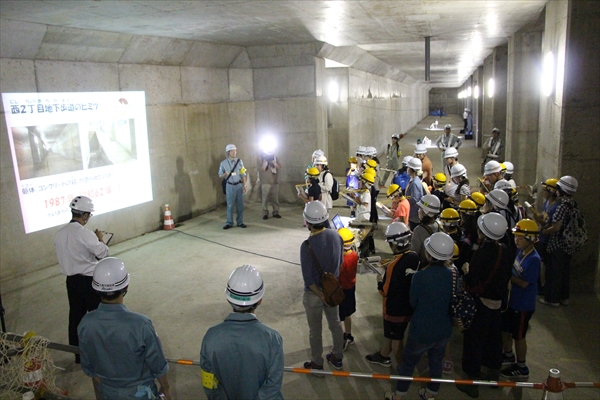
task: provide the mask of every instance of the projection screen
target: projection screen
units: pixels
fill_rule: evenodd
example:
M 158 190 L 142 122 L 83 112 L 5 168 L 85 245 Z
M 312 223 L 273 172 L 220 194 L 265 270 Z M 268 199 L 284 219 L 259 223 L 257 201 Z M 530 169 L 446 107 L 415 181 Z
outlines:
M 7 129 L 25 232 L 30 233 L 66 223 L 70 220 L 69 202 L 76 196 L 83 195 L 93 198 L 96 214 L 101 214 L 143 203 L 152 200 L 152 192 L 144 92 L 82 92 L 78 93 L 2 93 Z

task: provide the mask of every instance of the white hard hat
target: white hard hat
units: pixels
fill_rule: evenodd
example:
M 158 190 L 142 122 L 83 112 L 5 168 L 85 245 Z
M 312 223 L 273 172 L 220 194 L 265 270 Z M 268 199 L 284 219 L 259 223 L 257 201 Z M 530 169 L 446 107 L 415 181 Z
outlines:
M 509 195 L 503 190 L 495 189 L 486 195 L 486 199 L 488 199 L 496 208 L 501 209 L 507 209 L 509 202 Z
M 416 171 L 418 171 L 422 169 L 422 162 L 418 158 L 414 157 L 408 161 L 407 166 L 408 167 Z
M 315 150 L 312 154 L 312 158 L 316 158 L 320 156 L 324 156 L 324 152 L 322 150 L 318 149 L 319 150 Z
M 443 261 L 451 259 L 454 253 L 454 242 L 450 236 L 446 233 L 442 232 L 437 232 L 426 238 L 424 242 L 424 246 L 428 254 L 434 259 Z
M 456 177 L 460 177 L 466 175 L 467 171 L 465 167 L 461 164 L 457 164 L 453 166 L 450 171 L 451 175 L 452 178 Z
M 434 195 L 429 194 L 421 197 L 421 199 L 417 202 L 417 206 L 419 206 L 427 215 L 432 216 L 439 214 L 441 210 L 441 206 L 440 201 L 438 197 Z
M 513 188 L 511 184 L 511 183 L 504 179 L 500 179 L 502 180 L 498 180 L 496 183 L 495 182 L 494 189 L 504 190 L 502 191 L 511 190 L 511 192 Z
M 230 275 L 225 291 L 225 296 L 228 302 L 232 303 L 234 305 L 246 307 L 254 305 L 263 298 L 265 290 L 264 284 L 260 274 L 253 266 L 248 265 L 244 265 L 237 268 Z
M 456 148 L 453 147 L 447 148 L 444 153 L 444 158 L 448 158 L 452 157 L 457 158 L 459 154 Z
M 308 223 L 315 225 L 322 223 L 328 220 L 329 216 L 328 211 L 326 207 L 323 202 L 317 201 L 311 201 L 306 204 L 303 213 L 304 220 Z
M 398 139 L 399 141 L 400 136 L 399 134 L 394 134 L 390 137 L 393 139 Z
M 94 290 L 105 293 L 118 291 L 126 288 L 131 280 L 123 262 L 117 258 L 113 257 L 108 257 L 99 261 L 94 270 L 92 284 Z
M 364 146 L 359 146 L 356 152 L 356 154 L 361 155 L 365 155 L 366 151 L 366 147 Z
M 94 206 L 92 201 L 89 197 L 83 196 L 77 196 L 71 201 L 70 206 L 71 210 L 75 211 L 84 212 L 94 212 Z
M 486 176 L 495 173 L 501 172 L 501 166 L 499 162 L 497 161 L 492 160 L 492 161 L 487 162 L 484 167 L 484 176 Z
M 512 175 L 513 173 L 514 175 L 514 166 L 512 162 L 508 161 L 504 161 L 503 163 L 506 169 L 506 174 Z
M 492 133 L 500 133 L 500 130 L 496 127 L 494 127 L 492 131 Z
M 446 124 L 445 127 L 445 129 L 451 129 L 451 125 L 450 124 Z
M 487 237 L 494 240 L 500 240 L 505 234 L 507 230 L 508 225 L 506 219 L 501 215 L 494 212 L 480 215 L 477 221 L 477 224 L 479 228 L 484 234 Z
M 427 152 L 427 147 L 425 144 L 421 143 L 417 145 L 414 153 L 417 154 L 426 154 Z
M 575 194 L 578 188 L 578 183 L 577 179 L 571 176 L 564 176 L 559 179 L 559 180 L 557 184 L 558 188 L 567 194 L 571 195 Z
M 327 159 L 325 156 L 321 155 L 316 158 L 314 164 L 317 165 L 327 165 L 328 163 Z
M 228 152 L 232 150 L 237 150 L 236 146 L 233 144 L 228 144 L 226 147 L 226 152 Z
M 468 108 L 465 108 L 464 111 L 468 111 Z
M 393 243 L 401 247 L 407 246 L 411 242 L 412 233 L 408 227 L 404 223 L 400 222 L 392 222 L 387 228 L 385 232 L 386 242 Z
M 402 161 L 402 165 L 404 166 L 408 166 L 409 161 L 414 157 L 410 156 L 405 156 Z
M 371 146 L 367 146 L 365 154 L 368 156 L 375 156 L 377 155 L 377 151 L 375 147 Z

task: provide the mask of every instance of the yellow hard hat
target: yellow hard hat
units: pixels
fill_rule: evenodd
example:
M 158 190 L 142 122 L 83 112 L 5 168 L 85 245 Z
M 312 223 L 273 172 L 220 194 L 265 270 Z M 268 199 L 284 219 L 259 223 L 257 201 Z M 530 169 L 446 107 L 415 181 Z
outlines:
M 558 186 L 558 184 L 557 186 L 559 180 L 555 178 L 550 178 L 545 181 L 541 184 L 547 188 L 557 190 Z
M 535 239 L 539 234 L 539 228 L 536 222 L 531 219 L 523 219 L 518 222 L 512 230 L 514 236 L 521 236 L 525 237 L 529 239 Z
M 443 185 L 446 183 L 447 179 L 445 174 L 440 172 L 441 173 L 436 173 L 433 178 L 438 184 Z
M 504 163 L 500 163 L 501 170 L 501 174 L 502 173 L 506 172 L 507 168 L 505 164 Z
M 456 226 L 460 220 L 460 218 L 459 214 L 455 209 L 451 208 L 447 208 L 442 211 L 442 212 L 440 216 L 440 221 L 441 221 L 443 225 Z
M 459 248 L 455 242 L 454 244 L 453 255 L 451 259 L 452 260 L 454 261 L 458 259 L 460 254 Z
M 351 230 L 347 228 L 339 228 L 338 233 L 341 237 L 344 243 L 344 245 L 349 245 L 353 243 L 355 239 L 355 237 Z
M 476 207 L 482 207 L 485 203 L 485 195 L 479 192 L 473 192 L 469 198 L 471 200 L 478 206 Z
M 466 199 L 460 202 L 458 210 L 460 210 L 459 211 L 467 214 L 468 215 L 474 214 L 477 210 L 477 206 L 476 206 L 475 202 L 469 199 Z
M 356 157 L 351 157 L 348 159 L 348 163 L 357 163 L 357 161 Z
M 375 160 L 371 159 L 369 159 L 366 163 L 368 166 L 372 168 L 376 168 L 378 164 L 377 163 Z
M 372 168 L 367 166 L 367 167 L 364 171 L 364 173 L 368 173 L 373 175 L 376 176 L 377 176 L 377 172 L 376 169 Z
M 307 175 L 311 177 L 317 177 L 320 175 L 320 171 L 315 167 L 311 167 L 307 169 Z
M 400 190 L 400 186 L 396 184 L 392 184 L 388 187 L 387 192 L 387 197 L 391 197 L 392 196 Z
M 371 184 L 374 184 L 375 179 L 376 175 L 368 170 L 361 175 L 361 179 Z

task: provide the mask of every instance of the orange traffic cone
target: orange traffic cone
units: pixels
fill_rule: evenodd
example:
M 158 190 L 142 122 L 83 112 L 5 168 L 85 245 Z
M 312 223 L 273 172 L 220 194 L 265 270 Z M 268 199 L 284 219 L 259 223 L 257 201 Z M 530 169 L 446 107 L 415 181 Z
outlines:
M 170 208 L 168 204 L 165 205 L 164 224 L 164 230 L 173 230 L 174 228 L 174 222 L 171 213 Z

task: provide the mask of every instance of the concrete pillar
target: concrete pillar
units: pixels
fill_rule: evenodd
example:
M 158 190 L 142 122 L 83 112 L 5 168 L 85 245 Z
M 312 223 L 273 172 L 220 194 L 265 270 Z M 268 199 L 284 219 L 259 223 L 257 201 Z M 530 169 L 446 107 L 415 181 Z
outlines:
M 575 198 L 586 220 L 588 231 L 588 242 L 574 257 L 572 263 L 572 292 L 589 292 L 598 287 L 599 271 L 599 238 L 600 214 L 597 206 L 599 195 L 597 178 L 600 167 L 600 153 L 598 149 L 598 127 L 600 123 L 600 75 L 600 59 L 597 53 L 600 46 L 600 37 L 597 33 L 597 27 L 600 22 L 600 3 L 595 2 L 566 0 L 548 2 L 546 6 L 545 30 L 542 48 L 542 61 L 550 51 L 553 56 L 554 73 L 551 80 L 553 87 L 549 95 L 542 94 L 540 104 L 540 137 L 538 145 L 537 176 L 539 180 L 571 174 L 580 182 Z
M 508 45 L 503 45 L 495 48 L 492 53 L 484 61 L 484 98 L 482 143 L 486 141 L 491 134 L 493 128 L 498 127 L 504 136 L 506 131 L 507 81 L 508 55 Z M 490 79 L 493 79 L 494 84 L 493 93 L 490 87 Z M 502 154 L 500 160 L 504 159 Z
M 579 270 L 574 275 L 574 290 L 593 291 L 593 278 L 596 274 L 596 284 L 600 281 L 599 247 L 600 243 L 600 214 L 598 210 L 598 200 L 600 196 L 597 179 L 600 168 L 600 153 L 598 143 L 598 131 L 600 124 L 600 58 L 598 54 L 600 39 L 597 30 L 600 25 L 600 3 L 591 1 L 573 1 L 569 2 L 570 8 L 566 49 L 567 47 L 563 95 L 563 143 L 561 173 L 575 176 L 579 182 L 579 189 L 576 197 L 580 207 L 586 218 L 589 236 L 589 241 L 574 258 L 573 263 Z
M 508 46 L 508 73 L 506 133 L 502 139 L 505 144 L 505 158 L 511 161 L 515 166 L 515 181 L 520 185 L 527 185 L 536 183 L 536 166 L 539 125 L 540 77 L 541 51 L 544 22 L 541 18 L 541 22 L 522 29 L 510 38 Z

